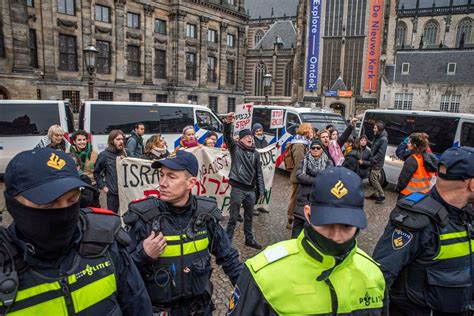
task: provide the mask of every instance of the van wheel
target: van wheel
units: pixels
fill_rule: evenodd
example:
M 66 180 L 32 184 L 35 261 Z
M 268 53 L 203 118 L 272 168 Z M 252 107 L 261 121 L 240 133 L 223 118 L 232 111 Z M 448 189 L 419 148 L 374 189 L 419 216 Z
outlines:
M 380 173 L 380 183 L 383 189 L 384 188 L 388 185 L 388 183 L 384 170 L 382 169 Z M 369 178 L 369 182 L 372 187 L 373 185 L 370 179 L 370 175 Z

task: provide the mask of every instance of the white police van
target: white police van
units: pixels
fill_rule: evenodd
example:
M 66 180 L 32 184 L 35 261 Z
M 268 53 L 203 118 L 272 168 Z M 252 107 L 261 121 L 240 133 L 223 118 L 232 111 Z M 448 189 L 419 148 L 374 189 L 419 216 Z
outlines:
M 4 173 L 8 163 L 17 153 L 34 148 L 47 133 L 50 125 L 60 125 L 66 132 L 65 138 L 69 139 L 69 134 L 74 132 L 74 122 L 70 104 L 65 101 L 17 100 L 0 100 L 0 174 Z
M 385 124 L 385 129 L 388 134 L 388 144 L 382 176 L 382 183 L 396 184 L 404 162 L 396 157 L 395 151 L 399 144 L 403 142 L 406 137 L 415 132 L 423 132 L 429 134 L 430 147 L 434 154 L 439 156 L 447 149 L 452 147 L 467 146 L 474 147 L 474 114 L 425 111 L 388 110 L 367 110 L 364 115 L 360 135 L 364 134 L 368 136 L 369 140 L 373 140 L 373 126 L 376 121 L 383 121 Z
M 280 106 L 264 105 L 254 105 L 253 110 L 253 115 L 252 124 L 257 123 L 261 123 L 269 145 L 278 141 L 276 166 L 285 170 L 284 161 L 284 156 L 287 146 L 296 134 L 296 130 L 301 123 L 309 123 L 314 128 L 319 130 L 324 129 L 329 125 L 333 125 L 341 134 L 345 130 L 347 126 L 343 117 L 340 115 L 331 111 L 305 107 Z M 271 115 L 272 110 L 284 110 L 284 127 L 277 129 L 270 129 Z
M 200 143 L 204 141 L 209 131 L 213 131 L 218 133 L 218 141 L 216 146 L 222 145 L 222 124 L 214 113 L 208 108 L 204 106 L 189 104 L 155 103 L 145 102 L 125 102 L 91 101 L 84 103 L 81 107 L 79 115 L 79 129 L 82 129 L 90 133 L 91 141 L 94 148 L 100 152 L 107 147 L 108 134 L 113 130 L 118 129 L 128 134 L 133 130 L 136 123 L 144 123 L 145 127 L 145 131 L 144 140 L 148 139 L 151 135 L 160 133 L 166 141 L 170 152 L 174 150 L 179 144 L 182 131 L 184 127 L 190 125 L 194 126 L 196 132 L 196 136 Z

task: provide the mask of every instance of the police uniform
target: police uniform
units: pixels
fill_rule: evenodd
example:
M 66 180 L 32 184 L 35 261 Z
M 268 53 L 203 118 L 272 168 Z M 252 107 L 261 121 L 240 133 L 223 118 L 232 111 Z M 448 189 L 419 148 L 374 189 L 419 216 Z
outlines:
M 357 247 L 355 237 L 345 243 L 337 244 L 318 234 L 314 228 L 307 223 L 297 239 L 292 239 L 272 245 L 256 256 L 247 261 L 230 300 L 228 315 L 323 315 L 348 314 L 355 315 L 380 315 L 386 313 L 385 282 L 381 271 L 375 261 Z M 332 167 L 322 172 L 316 178 L 310 200 L 312 210 L 310 217 L 311 224 L 317 226 L 340 224 L 365 228 L 367 223 L 363 209 L 364 198 L 360 178 L 353 172 L 343 167 Z
M 435 186 L 428 194 L 413 193 L 398 201 L 397 205 L 390 215 L 390 220 L 374 251 L 374 259 L 380 263 L 390 292 L 391 312 L 395 315 L 439 315 L 443 314 L 468 315 L 472 312 L 472 283 L 473 231 L 474 219 L 470 205 L 460 209 L 445 202 Z M 474 177 L 474 147 L 449 148 L 441 157 L 438 164 L 446 166 L 446 174 L 439 172 L 439 177 L 448 180 L 462 180 Z
M 139 201 L 130 203 L 128 212 L 124 215 L 124 221 L 128 227 L 132 241 L 129 248 L 133 259 L 137 265 L 144 280 L 146 288 L 151 298 L 155 313 L 167 313 L 173 315 L 211 315 L 213 307 L 211 299 L 212 295 L 212 284 L 210 280 L 212 270 L 210 254 L 216 256 L 216 263 L 221 265 L 234 285 L 242 269 L 237 250 L 232 248 L 227 236 L 219 222 L 221 218 L 221 213 L 215 201 L 211 199 L 190 194 L 188 202 L 182 207 L 175 207 L 157 198 L 149 198 Z M 159 161 L 159 165 L 153 164 L 154 168 L 164 165 L 175 170 L 187 170 L 193 175 L 197 174 L 197 160 L 192 154 L 184 151 L 178 151 L 175 156 Z M 161 232 L 166 238 L 166 246 L 163 253 L 155 260 L 148 257 L 143 248 L 143 240 L 149 236 L 152 231 Z
M 74 162 L 66 154 L 46 148 L 20 153 L 10 162 L 5 174 L 6 189 L 5 194 L 7 208 L 15 220 L 8 229 L 0 228 L 0 272 L 0 314 L 16 315 L 152 315 L 151 302 L 145 290 L 139 273 L 126 251 L 130 237 L 122 230 L 120 218 L 111 211 L 99 209 L 79 209 L 79 202 L 63 209 L 44 209 L 27 207 L 13 197 L 20 195 L 39 205 L 47 205 L 69 191 L 86 185 L 78 177 Z M 72 228 L 64 234 L 58 226 Z M 52 245 L 40 245 L 48 242 L 48 230 L 50 234 Z M 31 238 L 36 236 L 28 232 L 37 232 L 38 244 Z M 55 232 L 61 236 L 66 236 L 63 241 L 54 237 Z M 74 214 L 78 217 L 63 217 L 64 213 Z M 34 221 L 31 226 L 26 225 L 31 219 L 32 215 Z

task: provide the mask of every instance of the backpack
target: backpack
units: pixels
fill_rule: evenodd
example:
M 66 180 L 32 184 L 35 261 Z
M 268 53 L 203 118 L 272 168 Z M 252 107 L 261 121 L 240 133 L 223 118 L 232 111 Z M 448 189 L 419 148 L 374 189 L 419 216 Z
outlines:
M 287 171 L 291 171 L 294 169 L 295 165 L 295 164 L 292 152 L 292 145 L 291 143 L 287 146 L 284 157 L 285 168 Z

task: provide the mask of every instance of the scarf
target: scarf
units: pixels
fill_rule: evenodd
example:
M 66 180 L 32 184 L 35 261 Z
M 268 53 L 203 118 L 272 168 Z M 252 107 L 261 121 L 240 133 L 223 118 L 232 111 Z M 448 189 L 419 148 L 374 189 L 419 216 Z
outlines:
M 151 153 L 159 159 L 165 156 L 167 151 L 167 150 L 164 146 L 164 148 L 153 147 L 151 151 Z
M 238 146 L 244 150 L 253 151 L 254 151 L 256 147 L 255 148 L 255 143 L 253 143 L 253 144 L 249 146 L 245 144 L 241 141 L 239 139 Z
M 82 169 L 83 171 L 86 165 L 86 161 L 90 159 L 92 151 L 92 145 L 89 143 L 87 143 L 85 149 L 81 151 L 77 151 L 79 150 L 75 147 L 77 146 L 71 146 L 70 151 L 71 149 L 71 153 L 72 153 L 78 157 L 81 160 L 82 164 Z M 94 169 L 94 165 L 91 161 L 90 165 L 90 169 Z
M 303 171 L 310 175 L 314 175 L 316 173 L 313 171 L 321 171 L 326 169 L 328 159 L 327 155 L 323 152 L 320 157 L 313 157 L 310 152 L 308 152 L 305 157 L 303 163 Z
M 180 143 L 181 146 L 185 148 L 190 148 L 199 146 L 199 141 L 198 143 L 197 138 L 194 142 L 190 142 L 184 139 L 182 139 Z

